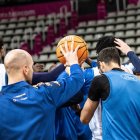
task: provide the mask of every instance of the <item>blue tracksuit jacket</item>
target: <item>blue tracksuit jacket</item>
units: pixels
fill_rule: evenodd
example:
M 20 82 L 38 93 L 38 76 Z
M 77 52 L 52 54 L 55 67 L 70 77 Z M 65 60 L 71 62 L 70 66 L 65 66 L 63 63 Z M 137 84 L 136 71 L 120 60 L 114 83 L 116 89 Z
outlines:
M 83 85 L 84 83 L 83 72 L 79 66 L 79 65 L 76 64 L 71 66 L 71 76 L 64 79 L 61 79 L 55 82 L 46 83 L 45 85 L 42 85 L 37 88 L 35 88 L 28 84 L 27 82 L 23 81 L 3 87 L 2 90 L 0 97 L 0 140 L 54 140 L 55 138 L 55 115 L 56 109 L 66 102 L 67 101 L 78 92 Z

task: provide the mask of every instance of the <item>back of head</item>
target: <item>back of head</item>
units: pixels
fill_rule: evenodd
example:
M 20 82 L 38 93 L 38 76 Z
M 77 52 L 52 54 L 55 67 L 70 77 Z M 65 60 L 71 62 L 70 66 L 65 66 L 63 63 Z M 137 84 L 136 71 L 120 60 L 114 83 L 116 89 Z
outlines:
M 109 47 L 107 48 L 106 48 L 100 51 L 98 55 L 97 61 L 100 62 L 98 61 L 105 62 L 107 64 L 111 64 L 109 63 L 113 62 L 119 65 L 120 67 L 120 57 L 117 49 L 113 47 Z
M 19 49 L 15 49 L 7 53 L 6 57 L 5 55 L 4 63 L 8 76 L 8 78 L 14 79 L 18 78 L 16 79 L 24 80 L 28 80 L 32 78 L 31 76 L 32 68 L 33 63 L 32 58 L 29 53 L 23 50 Z M 30 72 L 30 76 L 29 74 Z M 17 80 L 16 82 L 18 82 Z M 29 76 L 31 77 L 28 77 Z
M 97 43 L 96 48 L 96 53 L 99 54 L 99 52 L 103 49 L 110 47 L 114 47 L 118 45 L 115 43 L 114 44 L 115 38 L 114 36 L 104 36 L 102 37 L 101 37 Z M 119 50 L 119 55 L 121 53 Z

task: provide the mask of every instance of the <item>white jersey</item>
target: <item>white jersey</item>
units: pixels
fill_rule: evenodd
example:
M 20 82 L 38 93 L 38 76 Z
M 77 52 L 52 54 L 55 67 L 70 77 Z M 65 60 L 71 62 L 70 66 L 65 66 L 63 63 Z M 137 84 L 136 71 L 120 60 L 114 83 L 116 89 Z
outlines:
M 92 134 L 92 140 L 102 140 L 102 127 L 101 112 L 101 102 L 99 102 L 99 104 L 95 111 L 93 116 L 90 122 L 89 121 L 89 126 L 91 130 Z M 97 67 L 93 67 L 95 68 L 92 68 L 94 72 L 94 76 L 100 75 L 99 70 Z
M 0 92 L 3 85 L 4 87 L 5 83 L 5 76 L 6 72 L 5 69 L 4 64 L 0 64 Z
M 129 73 L 133 74 L 133 70 L 135 69 L 132 63 L 127 63 L 129 64 L 122 65 L 121 68 L 123 69 L 124 66 L 124 71 L 128 72 Z
M 92 140 L 102 140 L 102 127 L 101 112 L 101 102 L 99 102 L 99 104 L 95 111 L 93 116 L 90 122 L 89 121 L 89 126 L 92 132 Z

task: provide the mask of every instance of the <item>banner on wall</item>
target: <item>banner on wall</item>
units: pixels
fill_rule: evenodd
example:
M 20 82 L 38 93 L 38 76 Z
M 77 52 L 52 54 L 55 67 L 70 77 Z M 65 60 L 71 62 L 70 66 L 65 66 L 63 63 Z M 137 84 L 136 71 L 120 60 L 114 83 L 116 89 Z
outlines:
M 67 11 L 70 11 L 71 9 L 70 1 L 63 1 L 59 2 L 53 2 L 49 3 L 33 4 L 21 6 L 9 7 L 1 7 L 0 10 L 0 19 L 7 18 L 16 18 L 24 16 L 28 16 L 39 15 L 46 14 L 46 15 L 53 12 L 58 13 L 60 10 L 60 8 L 67 7 Z

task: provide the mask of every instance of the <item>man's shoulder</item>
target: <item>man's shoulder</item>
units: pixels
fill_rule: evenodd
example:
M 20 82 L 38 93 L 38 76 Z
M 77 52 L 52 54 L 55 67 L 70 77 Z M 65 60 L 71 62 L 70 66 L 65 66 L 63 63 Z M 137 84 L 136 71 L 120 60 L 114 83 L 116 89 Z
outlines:
M 104 74 L 100 74 L 102 75 L 95 76 L 92 83 L 96 85 L 101 85 L 99 86 L 103 85 L 102 86 L 107 82 L 108 82 L 108 79 L 106 75 Z

